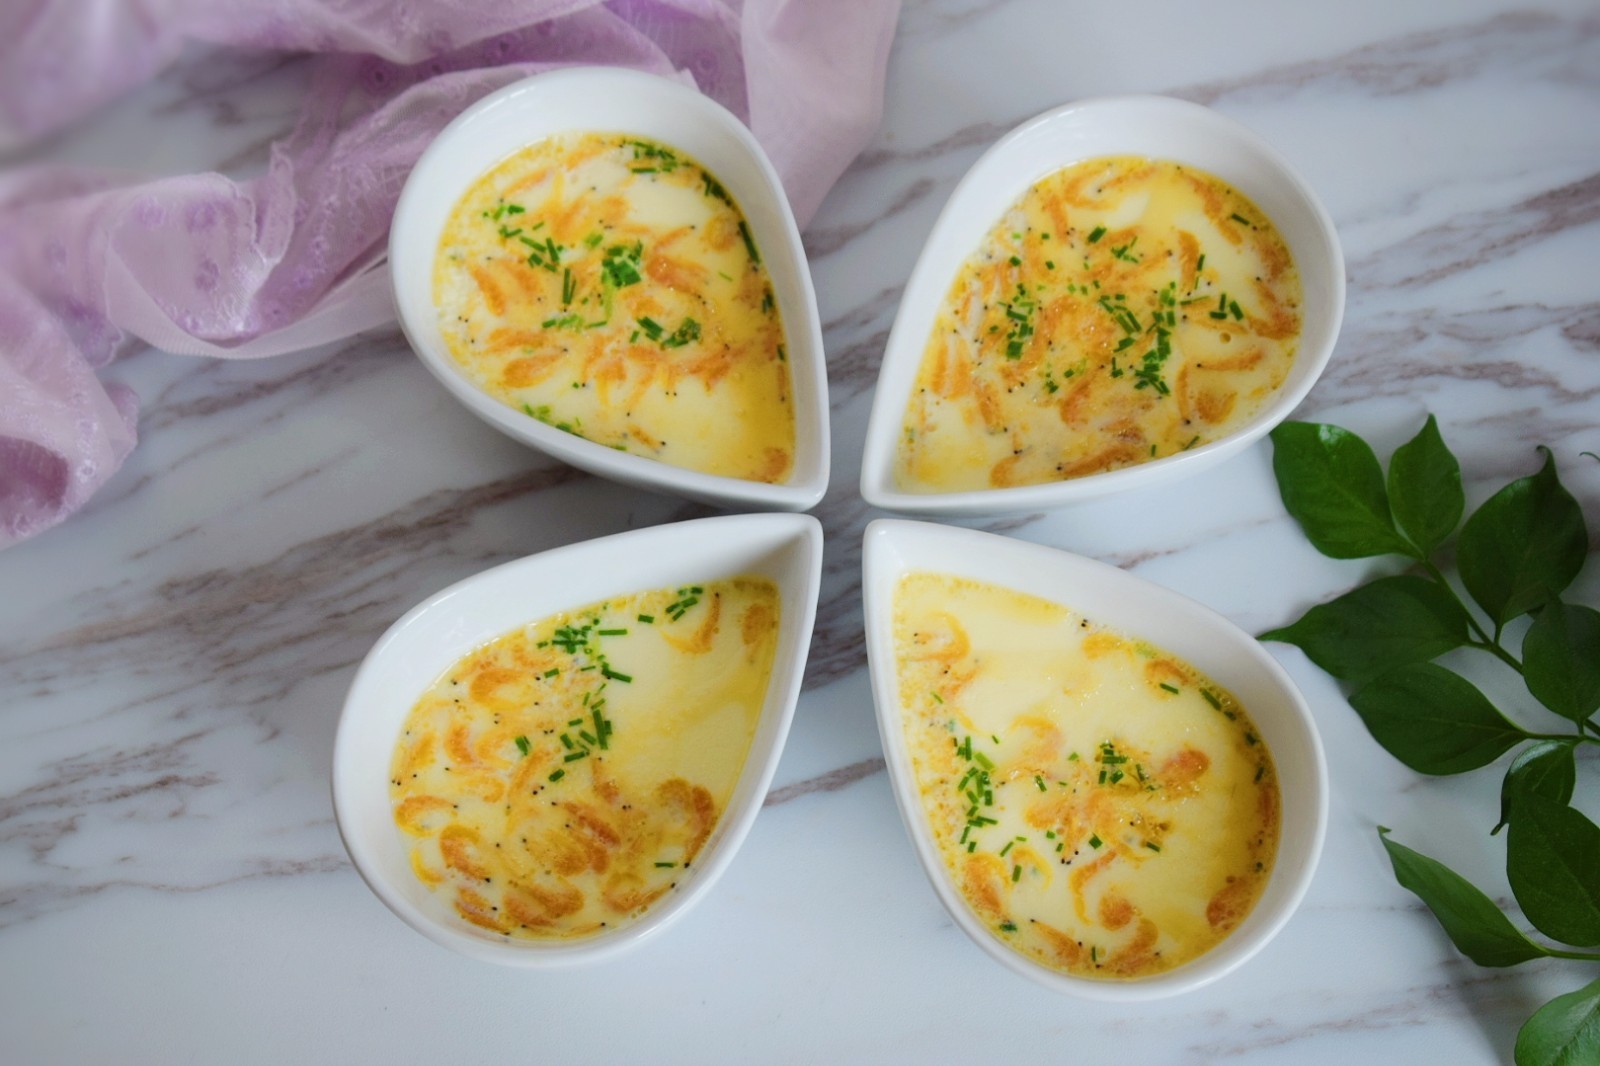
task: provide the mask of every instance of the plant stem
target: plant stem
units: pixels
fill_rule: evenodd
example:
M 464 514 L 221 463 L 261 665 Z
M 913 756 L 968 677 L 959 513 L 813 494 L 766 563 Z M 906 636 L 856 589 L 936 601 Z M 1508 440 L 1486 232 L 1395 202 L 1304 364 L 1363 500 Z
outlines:
M 1522 664 L 1499 644 L 1499 628 L 1492 637 L 1479 623 L 1437 566 L 1430 559 L 1424 558 L 1420 562 L 1431 578 L 1452 597 L 1461 608 L 1466 617 L 1470 628 L 1479 639 L 1475 641 L 1469 641 L 1467 645 L 1490 652 L 1521 674 Z
M 1550 948 L 1540 945 L 1545 955 L 1549 957 L 1587 961 L 1600 961 L 1600 953 L 1570 951 Z
M 1476 648 L 1491 653 L 1521 674 L 1522 670 L 1520 662 L 1502 648 L 1499 644 L 1488 641 L 1476 641 L 1470 640 L 1466 642 L 1466 646 Z
M 1551 734 L 1527 732 L 1523 734 L 1525 739 L 1538 740 L 1549 740 L 1553 741 L 1586 743 L 1600 745 L 1600 738 L 1588 736 L 1581 733 L 1573 734 Z

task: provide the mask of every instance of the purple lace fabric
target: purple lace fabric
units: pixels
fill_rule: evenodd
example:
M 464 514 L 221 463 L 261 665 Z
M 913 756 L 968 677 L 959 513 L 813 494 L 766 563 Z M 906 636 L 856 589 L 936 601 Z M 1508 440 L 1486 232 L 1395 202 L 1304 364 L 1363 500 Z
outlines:
M 303 349 L 388 322 L 394 317 L 383 255 L 392 210 L 407 173 L 434 133 L 473 101 L 520 78 L 565 64 L 622 65 L 688 81 L 746 120 L 771 157 L 802 227 L 880 121 L 885 64 L 899 5 L 892 0 L 369 0 L 15 0 L 0 7 L 0 149 L 15 148 L 60 128 L 164 69 L 188 42 L 319 53 L 300 122 L 273 149 L 266 173 L 242 182 L 211 173 L 150 180 L 58 167 L 33 167 L 0 174 L 0 548 L 33 535 L 70 515 L 116 472 L 136 442 L 137 400 L 127 389 L 103 387 L 94 372 L 137 341 L 179 354 L 250 358 Z

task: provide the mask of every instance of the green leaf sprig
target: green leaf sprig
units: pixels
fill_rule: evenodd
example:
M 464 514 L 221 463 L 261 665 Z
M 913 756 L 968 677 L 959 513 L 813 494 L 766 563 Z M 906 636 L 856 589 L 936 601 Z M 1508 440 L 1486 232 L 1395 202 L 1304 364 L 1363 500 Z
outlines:
M 1398 882 L 1424 900 L 1458 950 L 1481 966 L 1502 967 L 1544 957 L 1599 961 L 1600 936 L 1600 827 L 1570 804 L 1576 785 L 1575 753 L 1580 745 L 1600 744 L 1600 611 L 1561 599 L 1586 562 L 1588 537 L 1582 509 L 1562 485 L 1550 450 L 1539 472 L 1509 483 L 1466 518 L 1460 468 L 1431 415 L 1415 437 L 1395 451 L 1385 473 L 1367 442 L 1337 425 L 1289 422 L 1273 431 L 1275 476 L 1286 508 L 1319 552 L 1340 560 L 1398 554 L 1413 563 L 1408 573 L 1377 578 L 1308 611 L 1296 622 L 1260 635 L 1300 647 L 1317 666 L 1351 686 L 1349 701 L 1379 744 L 1408 767 L 1428 775 L 1455 774 L 1483 767 L 1522 745 L 1505 773 L 1494 835 L 1506 828 L 1507 877 L 1522 914 L 1547 943 L 1520 930 L 1489 896 L 1441 863 L 1395 842 L 1378 829 Z M 1600 979 L 1548 1003 L 1524 1023 L 1514 1048 L 1518 1066 L 1541 1066 L 1600 1061 Z M 1489 654 L 1520 676 L 1532 696 L 1566 728 L 1549 732 L 1529 729 L 1505 716 L 1474 684 L 1432 660 L 1463 647 Z M 1453 535 L 1456 573 L 1470 605 L 1446 576 L 1441 561 Z M 1517 650 L 1507 646 L 1506 626 L 1525 615 L 1532 619 Z

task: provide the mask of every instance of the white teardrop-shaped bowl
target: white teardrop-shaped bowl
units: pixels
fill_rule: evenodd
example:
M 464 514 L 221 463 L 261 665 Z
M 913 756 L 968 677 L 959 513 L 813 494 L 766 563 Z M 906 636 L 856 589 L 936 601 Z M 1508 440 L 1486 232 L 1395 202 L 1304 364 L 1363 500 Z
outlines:
M 1154 999 L 1189 991 L 1221 978 L 1262 949 L 1289 920 L 1308 888 L 1319 859 L 1327 822 L 1328 786 L 1323 748 L 1309 708 L 1288 676 L 1255 639 L 1212 610 L 1170 590 L 1094 560 L 1002 536 L 923 522 L 877 519 L 866 528 L 863 559 L 863 587 L 869 667 L 879 727 L 894 795 L 916 854 L 939 899 L 960 928 L 987 953 L 1010 969 L 1057 991 L 1087 999 L 1124 1002 Z M 1233 694 L 1248 711 L 1274 758 L 1281 791 L 1281 833 L 1276 862 L 1259 902 L 1239 927 L 1208 953 L 1168 972 L 1136 980 L 1102 980 L 1068 975 L 1031 960 L 1000 941 L 979 921 L 951 879 L 932 834 L 904 737 L 893 635 L 893 599 L 900 577 L 915 571 L 932 571 L 999 585 L 1059 603 L 1108 628 L 1148 642 L 1183 659 Z
M 334 750 L 333 799 L 338 828 L 355 866 L 374 893 L 400 917 L 432 940 L 477 959 L 524 967 L 552 966 L 607 958 L 660 932 L 702 898 L 732 861 L 763 803 L 786 739 L 803 676 L 815 616 L 821 570 L 822 532 L 816 520 L 806 515 L 770 514 L 714 517 L 622 533 L 547 551 L 483 571 L 431 596 L 398 620 L 373 647 L 355 675 L 340 720 Z M 428 890 L 413 874 L 389 795 L 389 767 L 405 718 L 432 681 L 469 651 L 524 624 L 611 597 L 746 575 L 770 578 L 780 590 L 780 622 L 774 666 L 749 754 L 732 796 L 692 873 L 637 920 L 605 933 L 575 941 L 537 941 L 500 937 L 461 920 L 445 895 Z
M 412 348 L 433 376 L 472 413 L 509 436 L 581 469 L 623 483 L 729 508 L 802 511 L 820 502 L 828 484 L 830 443 L 825 359 L 813 286 L 797 226 L 775 170 L 752 134 L 732 113 L 688 86 L 665 78 L 620 68 L 576 67 L 536 75 L 487 96 L 447 125 L 419 158 L 399 197 L 390 236 L 389 258 L 399 322 Z M 704 473 L 621 452 L 549 426 L 489 396 L 461 371 L 446 347 L 432 295 L 433 266 L 443 228 L 456 202 L 485 172 L 516 151 L 552 135 L 574 131 L 625 133 L 658 141 L 693 156 L 731 193 L 743 212 L 762 255 L 785 328 L 795 417 L 796 447 L 790 477 L 776 485 Z
M 1337 339 L 1345 302 L 1344 262 L 1336 230 L 1313 190 L 1275 150 L 1243 125 L 1203 106 L 1158 95 L 1091 99 L 1048 111 L 1016 127 L 978 159 L 957 186 L 932 229 L 906 286 L 882 361 L 863 452 L 860 491 L 873 506 L 909 514 L 958 516 L 1048 510 L 1192 473 L 1236 454 L 1266 434 L 1300 404 L 1324 369 Z M 1074 162 L 1111 155 L 1136 155 L 1180 162 L 1209 172 L 1239 189 L 1273 220 L 1289 247 L 1300 272 L 1304 296 L 1301 340 L 1292 369 L 1280 390 L 1253 418 L 1230 434 L 1188 451 L 1113 471 L 1039 485 L 943 493 L 909 492 L 896 484 L 894 462 L 908 404 L 935 317 L 961 267 L 1008 208 L 1036 181 Z

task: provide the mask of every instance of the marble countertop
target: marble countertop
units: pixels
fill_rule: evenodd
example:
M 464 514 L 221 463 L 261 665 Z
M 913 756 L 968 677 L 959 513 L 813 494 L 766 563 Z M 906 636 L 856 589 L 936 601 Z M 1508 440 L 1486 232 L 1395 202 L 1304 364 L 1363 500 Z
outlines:
M 104 371 L 142 397 L 141 445 L 103 493 L 66 524 L 0 554 L 0 1054 L 6 1062 L 490 1061 L 931 1062 L 962 1060 L 1187 1062 L 1506 1061 L 1520 1021 L 1546 999 L 1592 978 L 1592 968 L 1563 962 L 1485 971 L 1458 957 L 1417 899 L 1394 884 L 1374 827 L 1381 822 L 1507 899 L 1500 846 L 1485 835 L 1498 775 L 1421 779 L 1378 749 L 1334 685 L 1291 647 L 1270 646 L 1310 700 L 1327 748 L 1333 793 L 1325 857 L 1302 909 L 1259 957 L 1208 989 L 1156 1003 L 1113 1007 L 1061 998 L 998 967 L 954 927 L 924 879 L 894 809 L 873 717 L 861 635 L 859 455 L 875 377 L 899 291 L 945 197 L 980 152 L 1022 118 L 1079 97 L 1150 91 L 1202 101 L 1255 129 L 1293 162 L 1322 196 L 1344 239 L 1350 285 L 1347 318 L 1330 367 L 1298 415 L 1360 430 L 1385 454 L 1434 413 L 1467 472 L 1470 503 L 1538 465 L 1537 443 L 1557 445 L 1567 482 L 1599 528 L 1600 466 L 1576 457 L 1600 446 L 1600 13 L 1589 0 L 1524 8 L 1487 0 L 1443 4 L 1228 2 L 1192 5 L 933 0 L 906 4 L 889 67 L 885 123 L 805 233 L 829 349 L 834 429 L 833 486 L 816 512 L 828 532 L 822 600 L 804 693 L 772 793 L 729 874 L 672 930 L 614 963 L 556 974 L 506 971 L 447 953 L 397 920 L 364 886 L 340 847 L 328 796 L 335 719 L 356 664 L 387 625 L 429 593 L 487 566 L 581 538 L 708 513 L 569 471 L 480 424 L 435 384 L 394 329 L 297 355 L 239 364 L 140 352 Z M 1373 573 L 1375 564 L 1323 560 L 1282 511 L 1265 442 L 1206 474 L 1156 491 L 1003 522 L 970 523 L 1105 560 L 1207 603 L 1252 632 L 1282 623 Z M 171 172 L 218 165 L 248 169 L 294 118 L 298 64 L 212 54 L 195 57 L 35 156 Z M 1595 603 L 1594 565 L 1581 592 Z

